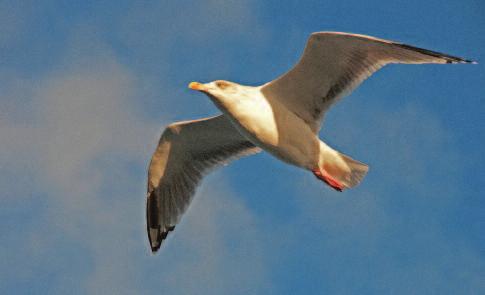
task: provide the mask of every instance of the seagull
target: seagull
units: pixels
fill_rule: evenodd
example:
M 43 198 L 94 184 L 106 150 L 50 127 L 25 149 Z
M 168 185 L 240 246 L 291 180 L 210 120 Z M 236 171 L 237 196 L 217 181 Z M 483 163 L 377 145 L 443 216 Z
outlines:
M 284 162 L 312 172 L 315 177 L 337 191 L 353 188 L 360 183 L 368 171 L 368 166 L 334 149 L 319 139 L 318 134 L 326 111 L 337 101 L 348 94 L 367 78 L 386 64 L 396 63 L 413 64 L 436 63 L 477 63 L 469 60 L 400 43 L 364 35 L 338 32 L 317 32 L 311 34 L 299 62 L 290 70 L 278 78 L 261 86 L 246 86 L 222 80 L 207 83 L 191 82 L 188 88 L 205 93 L 222 113 L 218 116 L 196 120 L 172 123 L 166 127 L 151 160 L 148 170 L 147 204 L 146 211 L 148 237 L 153 254 L 159 249 L 163 241 L 174 228 L 189 205 L 203 176 L 217 167 L 239 158 L 265 151 Z

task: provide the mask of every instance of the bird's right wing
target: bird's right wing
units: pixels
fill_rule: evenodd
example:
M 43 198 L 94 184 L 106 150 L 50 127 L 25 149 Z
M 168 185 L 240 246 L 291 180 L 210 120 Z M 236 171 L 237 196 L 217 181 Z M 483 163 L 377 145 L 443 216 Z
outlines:
M 319 130 L 325 111 L 340 98 L 349 93 L 373 73 L 385 65 L 391 63 L 407 63 L 411 64 L 434 63 L 470 63 L 471 61 L 445 54 L 390 41 L 363 35 L 334 32 L 319 32 L 311 34 L 308 40 L 303 54 L 299 62 L 287 73 L 263 86 L 261 90 L 266 97 L 280 101 L 290 110 L 307 122 L 315 133 Z
M 187 208 L 194 194 L 195 190 L 203 175 L 213 168 L 239 157 L 256 153 L 261 150 L 241 135 L 223 114 L 215 117 L 191 121 L 181 122 L 172 124 L 166 128 L 161 137 L 157 148 L 152 157 L 148 171 L 147 210 L 147 230 L 151 248 L 153 252 L 157 251 L 169 232 L 172 231 Z

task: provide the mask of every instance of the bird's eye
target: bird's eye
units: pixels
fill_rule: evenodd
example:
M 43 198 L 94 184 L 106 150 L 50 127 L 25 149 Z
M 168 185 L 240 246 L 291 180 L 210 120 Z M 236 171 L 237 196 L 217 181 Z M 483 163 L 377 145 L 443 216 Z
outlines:
M 228 83 L 224 81 L 217 81 L 216 84 L 217 87 L 223 90 L 229 86 L 229 83 Z

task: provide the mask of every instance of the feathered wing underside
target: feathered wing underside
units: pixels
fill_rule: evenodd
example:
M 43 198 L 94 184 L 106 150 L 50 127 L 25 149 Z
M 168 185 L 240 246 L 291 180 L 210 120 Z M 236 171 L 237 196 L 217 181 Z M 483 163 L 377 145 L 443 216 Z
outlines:
M 242 136 L 238 132 L 224 115 L 215 117 L 172 124 L 166 128 L 161 137 L 157 148 L 152 157 L 148 172 L 147 211 L 147 230 L 152 252 L 157 251 L 169 232 L 172 231 L 189 205 L 197 186 L 204 175 L 212 169 L 239 157 L 256 153 L 261 150 Z
M 262 91 L 265 96 L 279 101 L 309 124 L 314 132 L 318 132 L 325 111 L 340 98 L 349 93 L 376 71 L 385 65 L 391 63 L 406 63 L 410 64 L 433 63 L 470 63 L 471 61 L 445 54 L 386 40 L 375 38 L 369 36 L 334 32 L 320 32 L 311 34 L 300 61 L 289 72 L 262 87 Z

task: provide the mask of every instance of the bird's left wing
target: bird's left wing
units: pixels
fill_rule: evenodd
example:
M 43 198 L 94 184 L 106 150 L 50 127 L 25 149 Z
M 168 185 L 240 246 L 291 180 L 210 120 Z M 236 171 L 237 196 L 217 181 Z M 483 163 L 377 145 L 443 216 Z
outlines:
M 310 35 L 303 54 L 298 64 L 285 74 L 275 80 L 264 85 L 261 90 L 266 97 L 282 102 L 286 107 L 308 123 L 314 132 L 318 132 L 325 112 L 335 101 L 349 93 L 373 73 L 385 65 L 391 63 L 407 63 L 411 64 L 432 63 L 470 63 L 471 61 L 449 55 L 390 41 L 363 35 L 333 32 L 318 32 Z
M 172 231 L 187 208 L 202 177 L 211 169 L 239 157 L 256 153 L 261 150 L 241 135 L 224 115 L 198 120 L 175 123 L 167 127 L 161 137 L 157 148 L 152 157 L 148 171 L 147 210 L 147 230 L 151 248 L 153 252 L 157 251 L 169 232 Z

